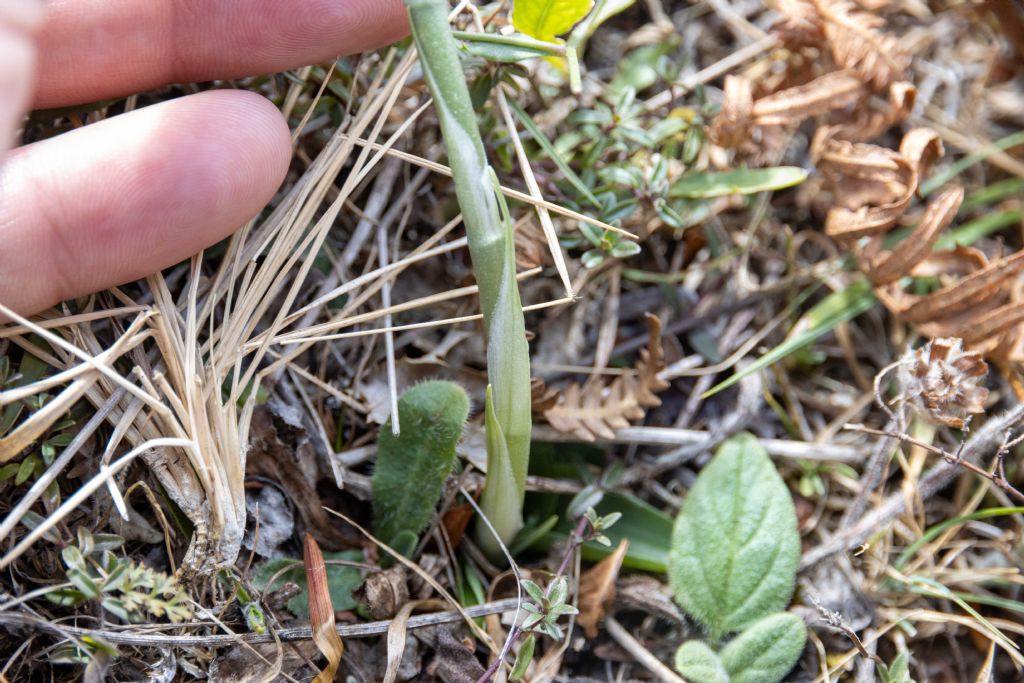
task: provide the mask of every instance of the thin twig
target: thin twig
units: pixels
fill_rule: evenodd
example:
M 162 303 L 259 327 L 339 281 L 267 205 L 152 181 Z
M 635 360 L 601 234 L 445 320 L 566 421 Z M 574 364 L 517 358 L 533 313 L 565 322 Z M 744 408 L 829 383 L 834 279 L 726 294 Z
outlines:
M 0 613 L 0 624 L 7 626 L 23 626 L 67 636 L 100 638 L 110 643 L 164 648 L 169 647 L 220 647 L 242 643 L 257 644 L 274 642 L 276 636 L 281 642 L 312 640 L 311 627 L 299 627 L 278 630 L 274 633 L 248 633 L 229 635 L 185 635 L 179 636 L 157 635 L 141 635 L 133 633 L 65 626 L 28 615 Z M 407 627 L 411 629 L 427 627 L 462 621 L 464 615 L 474 618 L 510 612 L 516 609 L 518 602 L 515 597 L 464 608 L 462 614 L 456 611 L 447 611 L 414 616 L 408 619 Z M 359 624 L 341 624 L 336 627 L 337 634 L 344 638 L 360 638 L 386 634 L 392 620 L 383 620 Z

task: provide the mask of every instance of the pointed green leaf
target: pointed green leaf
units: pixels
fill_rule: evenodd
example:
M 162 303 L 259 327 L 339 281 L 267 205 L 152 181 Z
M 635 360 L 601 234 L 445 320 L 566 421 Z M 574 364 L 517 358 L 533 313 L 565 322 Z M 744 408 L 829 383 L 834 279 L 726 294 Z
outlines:
M 759 169 L 741 169 L 725 172 L 701 172 L 684 175 L 671 186 L 669 194 L 673 197 L 697 199 L 737 194 L 751 194 L 764 191 L 783 189 L 799 184 L 807 177 L 808 171 L 798 167 L 774 167 Z
M 523 642 L 519 650 L 513 667 L 509 675 L 509 681 L 517 681 L 523 678 L 531 661 L 532 661 L 535 648 L 535 637 L 531 632 Z
M 675 668 L 689 683 L 730 683 L 729 677 L 719 657 L 704 642 L 691 640 L 686 642 L 678 648 L 675 658 Z
M 704 395 L 704 399 L 735 384 L 748 375 L 775 363 L 798 350 L 810 344 L 816 339 L 826 334 L 839 325 L 858 316 L 872 307 L 877 300 L 871 286 L 866 280 L 857 280 L 846 288 L 832 293 L 811 308 L 797 323 L 783 342 L 750 364 L 710 389 Z
M 513 25 L 517 30 L 541 41 L 552 42 L 556 37 L 569 31 L 588 14 L 593 5 L 593 0 L 515 0 L 513 8 Z
M 793 594 L 800 544 L 794 508 L 789 491 L 756 438 L 749 434 L 740 434 L 726 441 L 697 478 L 675 523 L 669 557 L 669 579 L 677 601 L 684 610 L 707 627 L 713 641 L 725 634 L 738 631 L 762 617 L 785 608 Z
M 730 677 L 731 683 L 778 683 L 793 667 L 802 652 L 806 639 L 806 627 L 802 619 L 792 614 L 783 612 L 766 617 L 752 624 L 723 648 L 720 654 L 722 662 Z

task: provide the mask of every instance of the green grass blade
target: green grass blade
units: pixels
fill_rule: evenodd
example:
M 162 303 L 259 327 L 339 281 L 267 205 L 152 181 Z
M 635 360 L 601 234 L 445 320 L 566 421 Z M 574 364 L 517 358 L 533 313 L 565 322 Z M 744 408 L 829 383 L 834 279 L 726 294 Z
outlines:
M 919 191 L 922 196 L 927 196 L 948 182 L 968 168 L 987 159 L 991 155 L 1005 150 L 1020 144 L 1024 144 L 1024 131 L 1019 131 L 994 142 L 964 157 L 951 165 L 947 169 L 924 182 L 919 186 Z
M 575 172 L 568 165 L 555 148 L 553 144 L 522 107 L 511 98 L 508 102 L 510 107 L 521 123 L 559 169 L 568 182 L 579 192 L 595 207 L 600 208 L 600 203 L 591 190 Z
M 810 309 L 797 323 L 786 340 L 742 370 L 708 390 L 702 397 L 707 398 L 735 384 L 748 375 L 775 363 L 792 353 L 808 345 L 840 324 L 856 317 L 870 308 L 875 303 L 876 298 L 869 283 L 865 280 L 859 280 L 842 290 L 834 292 Z

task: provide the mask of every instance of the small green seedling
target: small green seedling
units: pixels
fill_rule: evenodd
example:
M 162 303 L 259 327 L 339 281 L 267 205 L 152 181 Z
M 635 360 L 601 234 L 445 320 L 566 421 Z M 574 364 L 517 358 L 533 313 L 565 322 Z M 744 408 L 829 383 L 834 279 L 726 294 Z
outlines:
M 729 439 L 699 475 L 675 523 L 669 557 L 669 578 L 677 603 L 708 630 L 708 642 L 688 641 L 677 650 L 675 666 L 691 683 L 777 683 L 792 668 L 803 649 L 807 631 L 802 619 L 784 611 L 793 596 L 800 544 L 794 507 L 788 490 L 758 441 L 747 433 Z M 724 636 L 738 634 L 722 646 Z
M 375 533 L 384 542 L 405 555 L 410 555 L 414 549 L 419 535 L 431 520 L 442 493 L 442 487 L 455 462 L 455 446 L 460 438 L 470 410 L 470 401 L 465 391 L 453 382 L 433 380 L 421 383 L 406 391 L 398 401 L 399 424 L 403 427 L 400 435 L 393 435 L 390 420 L 382 428 L 379 439 L 377 460 L 372 482 Z

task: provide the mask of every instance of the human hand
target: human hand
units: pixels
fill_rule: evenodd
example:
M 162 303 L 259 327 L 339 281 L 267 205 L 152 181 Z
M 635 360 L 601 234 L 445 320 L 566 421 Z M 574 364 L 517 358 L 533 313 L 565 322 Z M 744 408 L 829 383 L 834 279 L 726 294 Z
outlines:
M 217 90 L 184 97 L 111 118 L 4 154 L 24 109 L 65 106 L 126 95 L 170 83 L 233 78 L 288 69 L 384 45 L 402 37 L 408 30 L 402 0 L 50 0 L 44 12 L 38 0 L 0 0 L 0 303 L 26 315 L 66 299 L 143 277 L 217 242 L 249 220 L 269 201 L 285 176 L 291 155 L 290 130 L 278 111 L 268 100 L 248 91 Z

